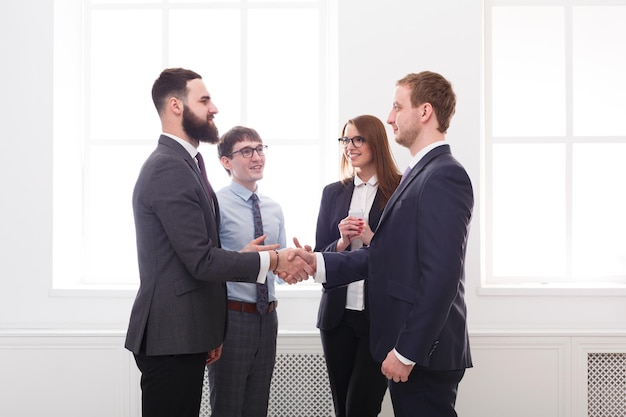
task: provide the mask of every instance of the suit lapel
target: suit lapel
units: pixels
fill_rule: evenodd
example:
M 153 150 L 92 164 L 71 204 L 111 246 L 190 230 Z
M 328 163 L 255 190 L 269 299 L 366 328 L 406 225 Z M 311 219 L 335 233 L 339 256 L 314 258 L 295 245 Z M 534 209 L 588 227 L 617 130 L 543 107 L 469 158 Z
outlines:
M 382 225 L 387 215 L 398 200 L 398 199 L 423 169 L 427 165 L 434 159 L 440 155 L 450 153 L 450 146 L 446 144 L 444 145 L 440 145 L 433 149 L 421 158 L 413 168 L 403 182 L 397 188 L 392 195 L 383 212 L 379 223 L 378 228 Z
M 381 217 L 382 211 L 380 204 L 380 199 L 381 201 L 382 195 L 379 188 L 377 191 L 369 213 L 369 217 L 368 222 L 371 229 L 374 233 L 376 231 Z
M 220 219 L 220 215 L 217 197 L 214 193 L 211 195 L 203 184 L 203 181 L 200 170 L 196 162 L 186 149 L 173 139 L 162 134 L 159 139 L 159 145 L 163 145 L 172 152 L 177 154 L 182 157 L 195 173 L 197 178 L 209 201 L 212 202 L 211 207 L 215 210 L 212 214 L 219 229 Z
M 355 187 L 353 180 L 346 185 L 341 187 L 342 192 L 339 194 L 338 199 L 336 206 L 341 212 L 337 214 L 342 219 L 346 216 L 349 210 L 353 192 Z

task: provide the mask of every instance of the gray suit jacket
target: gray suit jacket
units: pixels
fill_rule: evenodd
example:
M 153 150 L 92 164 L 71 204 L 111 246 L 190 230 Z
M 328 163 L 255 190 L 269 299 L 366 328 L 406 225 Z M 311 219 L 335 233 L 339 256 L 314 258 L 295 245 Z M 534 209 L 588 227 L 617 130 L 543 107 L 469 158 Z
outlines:
M 166 355 L 200 353 L 216 348 L 223 342 L 226 326 L 226 280 L 252 282 L 256 281 L 260 266 L 259 255 L 255 253 L 241 253 L 219 249 L 217 220 L 211 209 L 212 201 L 202 183 L 199 170 L 194 160 L 180 144 L 166 136 L 161 136 L 157 148 L 144 163 L 136 183 L 132 199 L 134 212 L 140 279 L 140 286 L 132 309 L 125 347 L 134 353 L 143 352 L 148 355 Z

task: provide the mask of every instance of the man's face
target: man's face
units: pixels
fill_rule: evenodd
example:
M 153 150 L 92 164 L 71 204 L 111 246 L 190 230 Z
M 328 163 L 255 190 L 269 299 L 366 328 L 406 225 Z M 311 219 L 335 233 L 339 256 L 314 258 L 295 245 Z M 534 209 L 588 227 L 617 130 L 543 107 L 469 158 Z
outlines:
M 256 181 L 261 180 L 263 176 L 265 161 L 265 155 L 261 156 L 257 151 L 253 152 L 250 158 L 244 157 L 240 151 L 245 148 L 252 149 L 256 149 L 262 146 L 261 142 L 252 141 L 246 138 L 244 141 L 236 143 L 233 147 L 233 153 L 231 157 L 223 156 L 221 159 L 223 166 L 230 171 L 233 180 L 247 188 L 253 190 L 256 188 Z
M 419 106 L 413 109 L 410 98 L 410 89 L 406 86 L 397 86 L 394 91 L 394 99 L 392 109 L 386 122 L 392 126 L 395 139 L 398 144 L 408 148 L 415 142 L 421 131 L 421 127 L 419 121 Z
M 215 144 L 219 141 L 219 134 L 213 120 L 214 116 L 218 111 L 217 107 L 214 105 L 208 92 L 201 79 L 195 79 L 187 82 L 188 92 L 187 99 L 184 105 L 182 116 L 182 127 L 185 132 L 191 139 L 203 142 Z

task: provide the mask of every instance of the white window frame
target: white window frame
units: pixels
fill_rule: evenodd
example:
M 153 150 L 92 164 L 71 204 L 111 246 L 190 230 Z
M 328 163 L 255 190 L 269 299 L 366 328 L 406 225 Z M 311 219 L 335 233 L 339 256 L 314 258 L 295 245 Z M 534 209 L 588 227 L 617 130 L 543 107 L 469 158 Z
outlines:
M 626 5 L 626 1 L 620 0 L 485 0 L 484 4 L 485 44 L 484 48 L 485 112 L 483 158 L 484 158 L 483 174 L 482 245 L 483 256 L 481 285 L 479 291 L 481 295 L 594 295 L 602 296 L 611 295 L 626 295 L 626 276 L 609 282 L 579 281 L 571 278 L 572 260 L 572 153 L 573 144 L 592 143 L 598 138 L 577 136 L 573 135 L 572 73 L 572 8 L 578 6 L 605 6 Z M 565 145 L 567 162 L 566 167 L 566 196 L 567 206 L 563 213 L 566 218 L 566 241 L 567 275 L 562 281 L 554 281 L 522 277 L 509 281 L 494 276 L 493 267 L 493 204 L 494 192 L 491 181 L 494 164 L 492 146 L 504 143 L 556 143 Z M 562 136 L 538 137 L 495 137 L 492 130 L 494 109 L 493 108 L 492 61 L 494 52 L 492 48 L 492 6 L 563 6 L 566 10 L 566 22 L 565 53 L 566 69 L 564 74 L 566 81 L 566 134 Z M 626 143 L 626 136 L 602 136 L 602 143 Z
M 55 112 L 53 158 L 54 162 L 53 219 L 53 277 L 50 294 L 54 296 L 94 296 L 133 297 L 138 286 L 138 273 L 136 283 L 128 284 L 86 283 L 81 261 L 87 249 L 84 244 L 85 234 L 85 218 L 90 214 L 84 198 L 90 191 L 83 185 L 90 168 L 86 150 L 89 144 L 88 108 L 88 47 L 88 31 L 77 22 L 88 25 L 89 8 L 120 8 L 133 7 L 127 2 L 109 4 L 95 0 L 55 0 L 54 101 L 54 108 L 63 110 Z M 307 172 L 309 186 L 318 182 L 320 191 L 324 184 L 336 180 L 338 171 L 338 149 L 335 142 L 327 139 L 336 135 L 337 117 L 337 92 L 336 47 L 337 7 L 336 0 L 290 0 L 266 3 L 250 0 L 231 0 L 228 4 L 223 2 L 206 2 L 198 7 L 238 7 L 242 10 L 253 8 L 318 7 L 320 33 L 319 72 L 320 76 L 319 101 L 320 128 L 318 138 L 302 144 L 313 145 L 319 148 L 320 160 L 317 169 Z M 297 286 L 279 286 L 278 291 L 295 298 L 319 296 L 319 286 L 304 283 Z M 168 0 L 154 1 L 138 0 L 142 7 L 149 8 L 160 7 L 164 10 L 182 6 Z M 287 146 L 294 145 L 286 140 L 273 140 L 272 146 Z M 245 124 L 245 94 L 242 94 L 241 124 Z M 298 220 L 298 214 L 287 212 L 284 207 L 287 224 L 290 218 Z M 311 219 L 311 232 L 308 238 L 314 237 L 315 219 Z M 159 132 L 155 131 L 150 145 L 156 146 L 156 138 Z M 181 7 L 194 7 L 194 2 L 186 3 Z M 156 78 L 157 74 L 146 74 L 147 78 Z M 316 202 L 313 206 L 316 211 L 318 206 Z M 59 39 L 62 46 L 57 48 Z M 307 240 L 302 243 L 314 244 Z M 281 108 L 277 114 L 285 111 Z M 222 127 L 222 132 L 229 127 Z

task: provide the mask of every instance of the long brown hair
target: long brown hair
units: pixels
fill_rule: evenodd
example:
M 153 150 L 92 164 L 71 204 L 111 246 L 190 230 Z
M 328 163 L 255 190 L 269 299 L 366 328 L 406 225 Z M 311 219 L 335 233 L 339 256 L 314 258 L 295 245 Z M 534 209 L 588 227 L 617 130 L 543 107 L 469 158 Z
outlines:
M 348 120 L 341 131 L 342 138 L 345 134 L 346 127 L 351 124 L 358 130 L 360 134 L 366 141 L 372 153 L 374 165 L 378 182 L 378 188 L 381 193 L 381 208 L 385 208 L 384 207 L 399 184 L 401 176 L 391 152 L 385 128 L 381 120 L 374 116 L 370 115 L 361 115 Z M 355 173 L 354 168 L 351 166 L 344 153 L 342 153 L 341 166 L 342 181 L 346 184 L 353 180 Z

